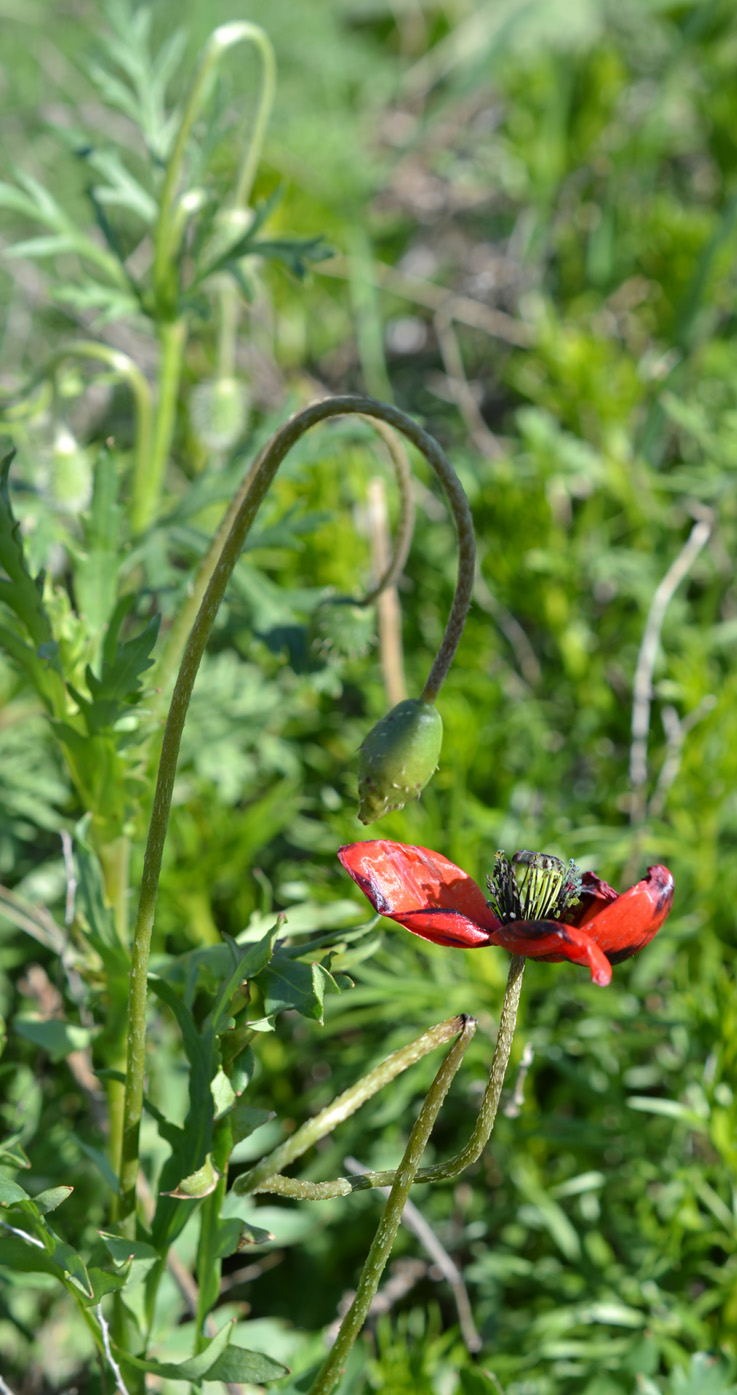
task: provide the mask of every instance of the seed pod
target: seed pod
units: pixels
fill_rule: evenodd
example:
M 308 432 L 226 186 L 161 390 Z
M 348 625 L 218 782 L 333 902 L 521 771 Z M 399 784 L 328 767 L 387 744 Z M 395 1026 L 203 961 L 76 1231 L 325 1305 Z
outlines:
M 433 704 L 417 699 L 407 699 L 398 704 L 372 728 L 362 744 L 359 753 L 358 788 L 359 800 L 358 818 L 365 824 L 373 822 L 392 810 L 403 807 L 409 800 L 419 797 L 437 767 L 442 743 L 442 719 Z

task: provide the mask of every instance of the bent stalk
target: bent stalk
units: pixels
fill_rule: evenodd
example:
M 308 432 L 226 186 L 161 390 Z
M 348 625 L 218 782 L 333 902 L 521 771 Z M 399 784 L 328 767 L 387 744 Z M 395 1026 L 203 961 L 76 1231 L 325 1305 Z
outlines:
M 148 964 L 160 873 L 181 739 L 193 687 L 203 654 L 229 580 L 260 505 L 280 465 L 290 449 L 311 426 L 340 414 L 358 414 L 377 418 L 400 432 L 422 453 L 441 481 L 453 515 L 459 541 L 459 561 L 457 585 L 443 640 L 422 694 L 430 702 L 437 694 L 457 648 L 471 598 L 475 572 L 475 546 L 471 513 L 463 489 L 445 454 L 433 437 L 397 408 L 358 395 L 318 401 L 297 414 L 272 437 L 256 459 L 243 486 L 243 498 L 216 561 L 185 648 L 165 726 L 145 854 L 138 910 L 133 939 L 129 1002 L 126 1085 L 120 1173 L 120 1216 L 127 1235 L 134 1234 L 135 1195 L 144 1081 Z

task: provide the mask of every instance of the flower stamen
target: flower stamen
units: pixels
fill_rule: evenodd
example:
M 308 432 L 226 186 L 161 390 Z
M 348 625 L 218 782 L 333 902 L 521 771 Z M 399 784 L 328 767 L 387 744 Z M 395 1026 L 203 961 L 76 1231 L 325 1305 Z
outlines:
M 527 850 L 517 851 L 510 860 L 501 849 L 496 855 L 493 874 L 486 879 L 490 897 L 488 904 L 503 924 L 518 920 L 530 921 L 559 918 L 580 899 L 581 874 L 574 861 L 570 860 L 567 866 L 562 860 L 551 855 Z

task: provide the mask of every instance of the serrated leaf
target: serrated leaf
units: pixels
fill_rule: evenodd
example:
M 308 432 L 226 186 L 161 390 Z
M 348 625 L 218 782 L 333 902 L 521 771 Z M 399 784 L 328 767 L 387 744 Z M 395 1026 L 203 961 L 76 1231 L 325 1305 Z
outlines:
M 153 616 L 139 634 L 129 640 L 118 643 L 112 656 L 107 645 L 103 652 L 102 672 L 98 678 L 88 665 L 86 672 L 86 681 L 91 697 L 91 702 L 75 693 L 91 735 L 113 726 L 130 707 L 140 701 L 142 690 L 141 676 L 155 663 L 151 655 L 158 633 L 161 616 Z
M 53 645 L 54 637 L 42 602 L 43 576 L 32 577 L 26 563 L 19 524 L 14 515 L 9 490 L 9 473 L 14 454 L 11 452 L 0 464 L 0 566 L 4 570 L 7 579 L 0 581 L 0 600 L 10 607 L 25 627 L 35 646 Z
M 118 581 L 120 532 L 122 511 L 118 503 L 118 481 L 117 462 L 110 450 L 104 449 L 95 464 L 92 501 L 85 527 L 86 552 L 74 561 L 74 586 L 78 612 L 85 617 L 91 634 L 97 634 L 109 620 L 115 606 Z

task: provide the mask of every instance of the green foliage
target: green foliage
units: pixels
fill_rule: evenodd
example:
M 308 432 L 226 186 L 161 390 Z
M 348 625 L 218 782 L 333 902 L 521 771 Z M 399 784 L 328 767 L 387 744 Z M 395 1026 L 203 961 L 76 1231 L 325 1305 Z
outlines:
M 371 585 L 365 479 L 384 470 L 373 441 L 356 421 L 313 434 L 285 461 L 233 575 L 185 727 L 156 920 L 142 1153 L 146 1187 L 136 1239 L 122 1237 L 115 1216 L 130 933 L 162 727 L 178 660 L 170 640 L 226 505 L 270 432 L 316 390 L 385 384 L 446 443 L 472 502 L 482 559 L 476 606 L 439 704 L 446 735 L 439 769 L 420 800 L 383 820 L 378 835 L 437 848 L 483 880 L 497 848 L 544 847 L 625 886 L 659 860 L 676 875 L 675 911 L 656 940 L 598 991 L 566 964 L 528 967 L 518 1040 L 535 1053 L 481 1163 L 453 1188 L 417 1189 L 415 1202 L 461 1270 L 483 1345 L 478 1362 L 465 1349 L 451 1288 L 427 1266 L 410 1232 L 400 1234 L 396 1269 L 339 1389 L 477 1395 L 680 1395 L 737 1391 L 737 1317 L 734 907 L 737 896 L 734 457 L 735 18 L 731 4 L 456 4 L 271 3 L 268 22 L 280 63 L 278 100 L 252 198 L 238 210 L 232 196 L 258 106 L 260 69 L 245 46 L 218 66 L 185 143 L 157 280 L 154 256 L 166 177 L 194 73 L 213 25 L 245 17 L 228 3 L 106 7 L 106 32 L 88 11 L 36 3 L 6 22 L 7 174 L 0 188 L 3 227 L 1 424 L 16 453 L 0 489 L 0 873 L 0 1011 L 8 1026 L 1 1085 L 0 1341 L 13 1394 L 72 1385 L 93 1395 L 106 1359 L 98 1302 L 130 1395 L 150 1372 L 166 1390 L 236 1381 L 307 1389 L 338 1307 L 354 1283 L 380 1214 L 373 1193 L 311 1204 L 235 1197 L 227 1184 L 429 1021 L 472 1010 L 481 1026 L 432 1136 L 432 1157 L 449 1156 L 469 1134 L 501 1000 L 505 956 L 427 946 L 384 923 L 355 927 L 364 912 L 335 866 L 335 848 L 363 836 L 354 814 L 356 749 L 390 705 L 371 643 L 375 615 L 320 603 Z M 399 594 L 407 691 L 419 694 L 450 603 L 457 559 L 439 499 L 420 465 L 416 539 Z M 303 1159 L 312 1180 L 343 1174 L 346 1154 L 377 1168 L 397 1162 L 434 1063 L 423 1060 Z M 631 781 L 633 683 L 652 597 L 699 519 L 712 534 L 668 603 L 652 664 L 645 781 Z M 222 431 L 200 388 L 226 382 L 235 413 Z M 164 1264 L 168 1246 L 199 1286 L 193 1313 Z

